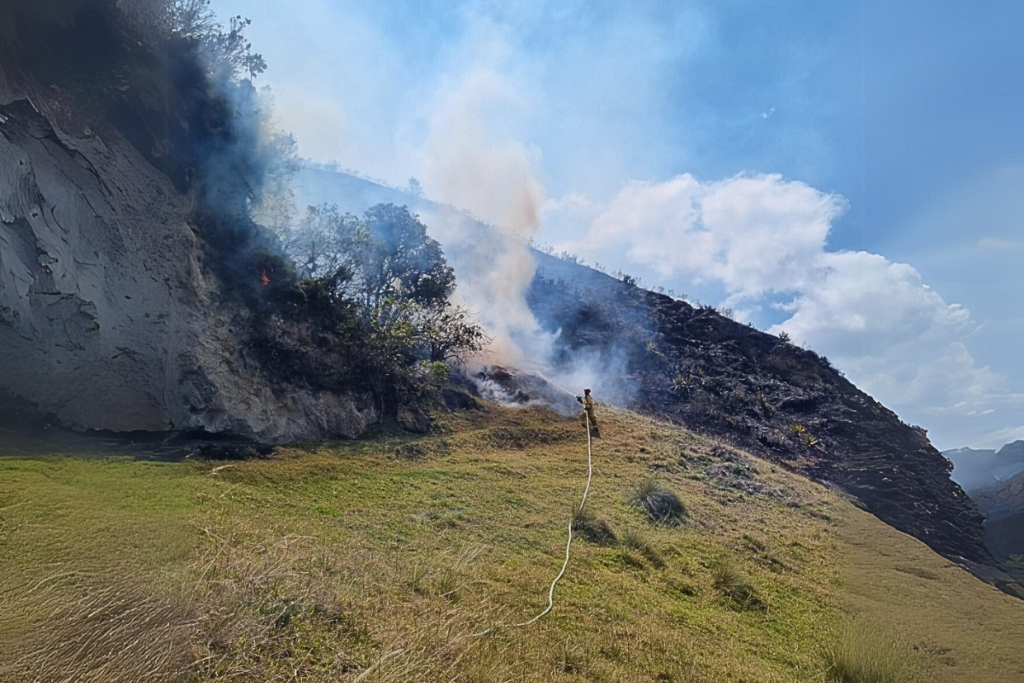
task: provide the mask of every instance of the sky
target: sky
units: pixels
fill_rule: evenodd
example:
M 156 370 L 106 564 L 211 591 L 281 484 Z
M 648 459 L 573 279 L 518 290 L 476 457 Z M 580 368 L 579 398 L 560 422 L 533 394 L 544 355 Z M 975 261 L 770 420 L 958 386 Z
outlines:
M 566 0 L 405 0 L 212 0 L 219 15 L 251 17 L 250 39 L 270 64 L 261 81 L 273 89 L 279 123 L 296 134 L 302 154 L 402 186 L 415 176 L 428 197 L 462 203 L 494 224 L 527 223 L 535 240 L 701 301 L 731 309 L 735 317 L 813 348 L 907 422 L 925 427 L 938 448 L 991 447 L 1024 437 L 1024 267 L 1024 88 L 1019 87 L 1024 65 L 1024 2 L 917 0 L 828 3 L 788 0 L 636 0 L 629 2 Z M 526 190 L 497 202 L 474 202 L 497 185 L 472 186 L 482 172 Z

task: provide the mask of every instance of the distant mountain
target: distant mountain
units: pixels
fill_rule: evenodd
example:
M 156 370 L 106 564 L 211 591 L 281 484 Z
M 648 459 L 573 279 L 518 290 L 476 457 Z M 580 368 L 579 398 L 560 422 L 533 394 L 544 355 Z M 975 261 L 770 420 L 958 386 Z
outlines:
M 951 476 L 969 494 L 973 495 L 976 491 L 990 488 L 1008 480 L 1024 471 L 1024 440 L 1019 440 L 1004 446 L 998 450 L 962 448 L 944 451 L 943 455 L 952 462 L 954 468 Z
M 993 554 L 1009 568 L 1012 575 L 1019 580 L 1024 580 L 1024 567 L 1019 558 L 1024 555 L 1024 471 L 1007 480 L 972 495 L 980 511 L 988 517 L 985 523 L 985 538 L 986 544 Z
M 1024 580 L 1024 570 L 1014 557 L 1024 555 L 1024 441 L 1018 440 L 995 450 L 980 450 L 963 448 L 942 452 L 954 465 L 952 477 L 964 488 L 986 519 L 984 526 L 986 547 L 1002 562 L 1018 580 Z
M 999 482 L 986 488 L 978 490 L 971 495 L 980 511 L 987 516 L 990 523 L 1024 512 L 1024 471 L 1007 480 Z

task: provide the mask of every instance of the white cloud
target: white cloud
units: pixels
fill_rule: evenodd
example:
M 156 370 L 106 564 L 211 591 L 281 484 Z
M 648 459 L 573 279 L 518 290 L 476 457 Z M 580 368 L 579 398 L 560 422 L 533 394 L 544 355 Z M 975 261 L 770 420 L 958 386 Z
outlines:
M 1024 440 L 1024 425 L 1013 427 L 1009 427 L 993 431 L 981 438 L 977 445 L 978 448 L 999 448 L 1006 444 L 1019 440 Z
M 665 277 L 682 271 L 698 278 L 721 281 L 733 300 L 758 297 L 766 293 L 798 291 L 807 285 L 817 267 L 816 260 L 823 251 L 832 220 L 845 210 L 845 200 L 837 195 L 823 193 L 803 183 L 786 181 L 779 175 L 743 175 L 713 183 L 704 183 L 687 173 L 662 183 L 631 183 L 621 190 L 593 222 L 585 242 L 577 245 L 582 250 L 621 246 L 632 261 L 653 267 Z
M 992 414 L 1007 404 L 1004 378 L 976 362 L 965 343 L 974 327 L 967 309 L 947 302 L 924 282 L 917 269 L 873 253 L 828 251 L 827 240 L 834 221 L 846 210 L 846 199 L 776 175 L 743 175 L 716 182 L 704 182 L 686 173 L 661 183 L 635 182 L 626 186 L 604 207 L 596 210 L 585 237 L 568 247 L 589 257 L 612 250 L 639 265 L 653 268 L 660 276 L 718 283 L 726 293 L 725 305 L 755 310 L 769 305 L 789 316 L 769 330 L 775 334 L 784 330 L 796 341 L 826 355 L 858 385 L 909 419 L 941 432 L 950 414 L 959 419 Z M 552 213 L 564 207 L 557 202 L 550 202 Z M 574 197 L 572 207 L 589 205 Z

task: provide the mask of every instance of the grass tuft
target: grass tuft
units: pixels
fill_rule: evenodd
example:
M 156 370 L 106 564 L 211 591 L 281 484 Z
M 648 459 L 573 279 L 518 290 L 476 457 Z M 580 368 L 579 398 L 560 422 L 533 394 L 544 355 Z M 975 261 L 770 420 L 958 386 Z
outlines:
M 664 567 L 665 563 L 661 554 L 652 546 L 644 535 L 638 530 L 629 527 L 621 536 L 620 541 L 624 547 L 640 554 L 654 566 L 658 568 Z
M 684 505 L 678 495 L 659 479 L 651 475 L 635 483 L 628 493 L 627 498 L 631 504 L 644 510 L 653 522 L 663 524 L 678 524 L 684 519 L 686 512 Z
M 593 515 L 588 509 L 584 508 L 575 512 L 573 520 L 573 529 L 582 537 L 588 541 L 601 546 L 613 546 L 617 540 L 615 533 L 606 521 Z
M 713 583 L 716 589 L 731 600 L 744 607 L 759 607 L 764 606 L 749 576 L 732 559 L 722 558 L 715 566 L 713 577 Z
M 824 652 L 827 667 L 826 676 L 827 683 L 901 683 L 912 679 L 913 668 L 908 658 L 908 649 L 900 638 L 858 622 L 853 622 L 835 633 L 825 647 Z

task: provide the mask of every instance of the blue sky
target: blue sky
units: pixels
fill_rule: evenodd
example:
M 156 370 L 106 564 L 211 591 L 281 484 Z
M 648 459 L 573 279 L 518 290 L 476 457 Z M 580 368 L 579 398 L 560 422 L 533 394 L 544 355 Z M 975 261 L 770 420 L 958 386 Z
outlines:
M 540 201 L 537 221 L 524 217 L 521 228 L 535 237 L 709 303 L 724 304 L 763 329 L 783 330 L 829 357 L 855 381 L 912 423 L 923 425 L 940 448 L 995 445 L 1024 436 L 1024 302 L 1024 132 L 1024 43 L 1017 34 L 1024 23 L 1024 3 L 902 0 L 834 3 L 754 0 L 601 2 L 530 0 L 523 2 L 213 0 L 219 15 L 242 14 L 252 19 L 251 38 L 271 66 L 263 79 L 275 90 L 280 121 L 298 136 L 302 153 L 399 184 L 416 175 L 430 196 L 463 204 L 496 223 L 517 222 L 519 200 Z M 481 169 L 496 169 L 492 182 L 525 188 L 493 203 Z

